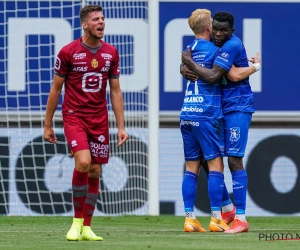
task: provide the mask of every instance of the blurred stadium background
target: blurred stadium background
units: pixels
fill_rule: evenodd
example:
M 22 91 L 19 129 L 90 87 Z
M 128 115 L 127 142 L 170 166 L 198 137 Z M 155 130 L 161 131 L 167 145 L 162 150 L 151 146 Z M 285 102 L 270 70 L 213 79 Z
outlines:
M 194 9 L 199 8 L 209 8 L 213 14 L 218 11 L 230 11 L 235 17 L 235 34 L 243 40 L 249 57 L 259 50 L 263 69 L 249 78 L 254 92 L 255 109 L 244 163 L 249 176 L 247 215 L 252 216 L 300 215 L 300 201 L 298 197 L 300 188 L 300 92 L 298 60 L 300 53 L 297 49 L 299 38 L 297 17 L 300 11 L 300 1 L 188 1 L 157 1 L 98 1 L 52 0 L 48 1 L 6 0 L 0 2 L 0 189 L 0 215 L 73 215 L 70 189 L 73 161 L 64 138 L 60 111 L 61 101 L 55 116 L 54 127 L 60 142 L 55 146 L 43 141 L 43 117 L 53 75 L 53 66 L 57 52 L 64 45 L 81 36 L 81 29 L 78 12 L 85 3 L 97 3 L 103 7 L 106 18 L 105 40 L 118 47 L 121 58 L 121 82 L 124 93 L 126 124 L 131 140 L 117 151 L 113 115 L 110 116 L 111 158 L 103 170 L 101 181 L 101 190 L 97 204 L 96 215 L 122 215 L 126 214 L 151 215 L 165 214 L 182 215 L 184 210 L 181 195 L 181 184 L 184 168 L 183 151 L 178 117 L 183 98 L 184 80 L 179 73 L 181 51 L 193 37 L 186 20 Z M 209 209 L 205 178 L 202 174 L 198 184 L 198 195 L 196 214 L 200 216 L 209 215 Z M 226 166 L 225 179 L 230 191 L 231 177 Z

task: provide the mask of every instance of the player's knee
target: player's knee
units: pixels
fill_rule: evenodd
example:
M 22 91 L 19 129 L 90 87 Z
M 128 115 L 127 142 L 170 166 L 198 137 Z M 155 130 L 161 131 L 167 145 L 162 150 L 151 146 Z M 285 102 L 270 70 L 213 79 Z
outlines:
M 90 160 L 86 159 L 82 158 L 84 159 L 77 159 L 75 165 L 76 169 L 82 172 L 86 172 L 89 171 L 90 166 L 91 164 Z
M 231 172 L 236 172 L 234 171 L 242 170 L 244 169 L 243 164 L 243 159 L 244 158 L 240 157 L 229 156 L 228 159 L 228 165 Z

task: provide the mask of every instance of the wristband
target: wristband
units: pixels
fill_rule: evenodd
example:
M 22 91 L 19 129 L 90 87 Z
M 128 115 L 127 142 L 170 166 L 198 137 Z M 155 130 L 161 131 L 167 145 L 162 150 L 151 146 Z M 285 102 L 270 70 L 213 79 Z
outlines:
M 261 64 L 259 63 L 254 63 L 253 66 L 255 67 L 256 71 L 256 72 L 260 70 L 261 68 Z

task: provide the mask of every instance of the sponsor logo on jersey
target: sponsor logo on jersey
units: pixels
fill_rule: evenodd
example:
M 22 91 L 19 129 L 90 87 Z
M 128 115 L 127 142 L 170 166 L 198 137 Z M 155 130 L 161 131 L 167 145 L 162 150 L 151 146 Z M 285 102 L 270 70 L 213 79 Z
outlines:
M 105 66 L 108 67 L 110 67 L 110 61 L 108 60 L 105 61 Z
M 197 112 L 202 113 L 203 112 L 203 108 L 193 107 L 188 107 L 184 106 L 181 110 L 183 112 Z
M 81 65 L 86 64 L 86 62 L 73 62 L 73 65 Z
M 101 56 L 106 60 L 113 58 L 112 57 L 112 55 L 110 54 L 105 53 L 101 53 Z
M 221 56 L 224 58 L 228 58 L 229 56 L 229 54 L 225 52 L 221 53 Z
M 73 147 L 77 146 L 77 141 L 76 140 L 72 140 L 71 145 Z
M 79 54 L 74 54 L 73 57 L 75 60 L 82 59 L 84 59 L 86 57 L 86 53 L 77 53 Z
M 93 68 L 97 68 L 98 66 L 98 61 L 95 59 L 93 59 L 91 63 L 91 64 Z
M 189 125 L 199 127 L 199 122 L 196 122 L 188 120 L 181 120 L 180 123 L 180 125 Z
M 109 67 L 103 67 L 101 70 L 101 72 L 108 72 L 109 71 Z
M 87 66 L 83 67 L 75 67 L 74 66 L 73 71 L 78 72 L 85 72 L 89 69 L 88 68 Z
M 184 103 L 202 103 L 204 100 L 205 99 L 201 96 L 193 96 L 189 97 L 185 97 L 184 99 Z
M 98 141 L 103 142 L 105 141 L 105 137 L 102 135 L 101 134 L 98 138 Z

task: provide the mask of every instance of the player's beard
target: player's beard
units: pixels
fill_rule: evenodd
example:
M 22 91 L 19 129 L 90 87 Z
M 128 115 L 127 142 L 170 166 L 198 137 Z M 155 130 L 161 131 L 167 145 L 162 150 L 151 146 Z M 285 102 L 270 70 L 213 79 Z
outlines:
M 99 40 L 103 38 L 103 35 L 99 36 L 94 33 L 90 30 L 88 30 L 89 36 L 95 39 Z

